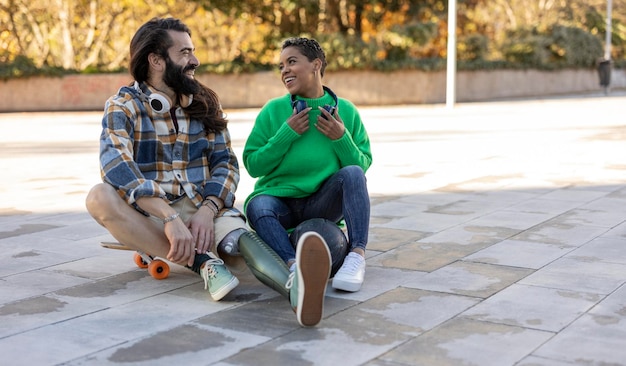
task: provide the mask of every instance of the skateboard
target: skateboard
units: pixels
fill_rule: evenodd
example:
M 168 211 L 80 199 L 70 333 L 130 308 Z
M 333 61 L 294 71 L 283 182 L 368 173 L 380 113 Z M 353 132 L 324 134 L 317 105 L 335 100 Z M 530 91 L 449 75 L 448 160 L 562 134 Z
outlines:
M 101 242 L 102 247 L 110 249 L 122 250 L 135 251 L 134 258 L 133 257 L 135 263 L 138 267 L 143 269 L 147 268 L 150 275 L 157 280 L 161 280 L 167 278 L 170 272 L 169 265 L 164 261 L 146 253 L 134 249 L 117 242 Z

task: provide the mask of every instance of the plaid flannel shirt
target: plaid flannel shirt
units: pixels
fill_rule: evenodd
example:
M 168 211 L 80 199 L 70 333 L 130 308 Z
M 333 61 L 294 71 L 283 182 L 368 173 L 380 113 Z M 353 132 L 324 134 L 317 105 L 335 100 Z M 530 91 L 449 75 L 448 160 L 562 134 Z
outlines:
M 196 120 L 189 120 L 182 109 L 178 107 L 163 114 L 156 113 L 150 107 L 145 96 L 132 86 L 124 86 L 106 102 L 100 140 L 100 155 L 101 173 L 103 181 L 112 185 L 129 204 L 134 205 L 137 199 L 143 197 L 161 197 L 171 203 L 186 195 L 199 207 L 206 196 L 215 196 L 222 199 L 227 209 L 222 211 L 220 215 L 242 215 L 234 206 L 235 192 L 240 178 L 237 158 L 232 148 L 228 129 L 215 133 L 205 134 L 202 123 Z

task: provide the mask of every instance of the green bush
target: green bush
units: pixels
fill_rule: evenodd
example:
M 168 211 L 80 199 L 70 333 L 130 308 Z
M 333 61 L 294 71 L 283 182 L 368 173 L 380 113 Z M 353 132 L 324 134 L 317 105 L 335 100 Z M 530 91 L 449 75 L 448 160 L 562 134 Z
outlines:
M 521 29 L 510 33 L 502 48 L 505 60 L 515 64 L 519 64 L 529 68 L 547 69 L 570 68 L 585 68 L 594 67 L 603 53 L 602 46 L 598 38 L 579 28 L 555 26 L 542 33 L 536 29 Z
M 535 67 L 540 68 L 548 62 L 548 51 L 550 42 L 547 36 L 543 34 L 539 34 L 535 29 L 531 30 L 521 29 L 513 32 L 509 32 L 507 39 L 502 46 L 502 52 L 506 61 L 519 64 L 526 65 L 530 68 Z
M 566 67 L 594 67 L 598 59 L 603 56 L 603 48 L 599 39 L 591 34 L 579 28 L 558 26 L 552 28 L 551 38 L 552 40 L 552 51 L 553 59 L 556 63 Z
M 19 55 L 13 61 L 0 63 L 0 79 L 4 80 L 8 79 L 41 75 L 52 76 L 60 76 L 66 74 L 74 73 L 74 71 L 66 70 L 59 68 L 52 68 L 48 67 L 40 68 L 36 67 L 33 61 L 27 57 Z
M 488 49 L 489 41 L 488 37 L 478 34 L 472 34 L 460 38 L 457 43 L 457 57 L 459 61 L 476 61 L 485 60 L 488 53 Z
M 201 64 L 199 68 L 201 72 L 206 72 L 218 74 L 232 74 L 249 73 L 274 69 L 275 65 L 264 64 L 260 63 L 247 61 L 242 58 L 237 58 L 232 61 L 215 64 L 209 64 L 205 65 Z
M 360 37 L 352 36 L 345 36 L 339 34 L 335 35 L 320 35 L 315 37 L 318 41 L 325 52 L 329 70 L 366 69 L 370 69 L 376 60 L 377 54 L 377 48 L 375 44 L 363 42 Z
M 458 38 L 457 68 L 463 70 L 527 69 L 531 68 L 549 70 L 568 68 L 596 68 L 598 59 L 604 54 L 600 38 L 580 28 L 555 26 L 543 31 L 536 29 L 519 29 L 509 33 L 505 42 L 501 45 L 490 45 L 504 56 L 500 60 L 487 60 L 490 50 L 489 38 L 480 34 L 472 34 Z M 391 27 L 379 38 L 365 42 L 360 37 L 340 34 L 320 34 L 313 37 L 319 41 L 326 53 L 329 70 L 367 70 L 390 71 L 408 69 L 429 71 L 446 70 L 446 59 L 441 57 L 422 57 L 422 48 L 436 34 L 437 28 L 432 24 L 415 24 Z M 277 47 L 285 36 L 281 34 L 265 40 L 266 46 L 251 53 L 243 53 L 234 60 L 217 64 L 201 65 L 202 71 L 218 74 L 249 73 L 259 71 L 276 69 L 276 64 L 259 62 L 258 59 L 272 59 Z M 22 55 L 9 62 L 0 63 L 0 79 L 27 77 L 36 75 L 57 76 L 76 73 L 76 71 L 49 67 L 37 68 L 33 61 Z M 626 59 L 613 60 L 613 69 L 626 68 Z M 91 68 L 81 73 L 94 73 L 103 72 L 97 68 Z

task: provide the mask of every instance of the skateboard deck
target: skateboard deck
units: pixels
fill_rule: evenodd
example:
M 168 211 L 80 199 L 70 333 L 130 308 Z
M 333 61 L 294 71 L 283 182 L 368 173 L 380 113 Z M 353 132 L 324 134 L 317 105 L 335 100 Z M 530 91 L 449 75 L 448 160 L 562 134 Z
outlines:
M 140 268 L 147 268 L 150 275 L 154 278 L 160 280 L 167 278 L 169 275 L 170 270 L 169 266 L 166 262 L 151 255 L 138 250 L 136 250 L 118 242 L 101 242 L 101 246 L 105 248 L 117 250 L 122 250 L 135 251 L 134 258 L 133 258 L 136 265 Z
M 118 242 L 102 242 L 100 243 L 102 247 L 110 249 L 125 250 L 135 250 Z

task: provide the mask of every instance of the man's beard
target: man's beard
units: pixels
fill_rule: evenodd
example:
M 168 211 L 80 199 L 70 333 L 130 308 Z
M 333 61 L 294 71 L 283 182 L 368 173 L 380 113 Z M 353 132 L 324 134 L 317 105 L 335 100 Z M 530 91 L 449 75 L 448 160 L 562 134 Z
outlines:
M 166 58 L 166 69 L 163 80 L 171 89 L 175 91 L 177 95 L 186 95 L 195 94 L 200 91 L 199 83 L 184 73 L 195 68 L 196 66 L 188 65 L 184 68 L 173 63 L 169 57 Z

